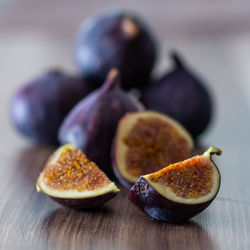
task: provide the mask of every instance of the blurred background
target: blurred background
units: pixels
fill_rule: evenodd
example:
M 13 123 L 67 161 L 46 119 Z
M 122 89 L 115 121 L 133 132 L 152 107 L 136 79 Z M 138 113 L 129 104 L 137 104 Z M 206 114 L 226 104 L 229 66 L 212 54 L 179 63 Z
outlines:
M 71 72 L 76 72 L 72 54 L 75 34 L 80 24 L 84 19 L 101 10 L 109 8 L 121 8 L 135 11 L 144 18 L 154 31 L 160 45 L 160 54 L 155 71 L 157 76 L 171 67 L 168 54 L 171 49 L 179 50 L 192 69 L 205 80 L 213 95 L 216 108 L 213 121 L 200 139 L 203 145 L 215 144 L 224 150 L 223 163 L 223 178 L 225 179 L 241 166 L 247 166 L 250 147 L 250 121 L 249 117 L 250 99 L 250 2 L 239 0 L 204 1 L 200 0 L 180 1 L 129 0 L 125 1 L 120 0 L 116 1 L 76 0 L 72 1 L 62 0 L 0 0 L 0 79 L 1 83 L 0 98 L 0 115 L 1 129 L 9 135 L 9 142 L 1 141 L 0 157 L 4 159 L 11 158 L 11 154 L 14 144 L 16 151 L 32 143 L 18 135 L 11 126 L 8 117 L 8 104 L 13 93 L 22 83 L 53 66 L 59 66 Z M 235 181 L 229 188 L 234 191 L 234 198 L 239 191 L 245 199 L 250 200 L 250 193 L 246 190 L 235 190 L 242 177 L 235 176 Z M 225 168 L 230 165 L 230 172 Z M 229 191 L 226 196 L 231 196 Z M 243 176 L 248 182 L 248 178 Z

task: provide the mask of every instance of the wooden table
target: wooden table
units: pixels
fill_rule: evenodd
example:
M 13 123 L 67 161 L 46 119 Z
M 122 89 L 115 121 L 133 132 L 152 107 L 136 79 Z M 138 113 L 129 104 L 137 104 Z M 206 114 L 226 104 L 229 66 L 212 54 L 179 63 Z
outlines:
M 194 0 L 185 7 L 185 1 L 176 3 L 165 1 L 157 3 L 153 0 L 143 1 L 103 1 L 43 1 L 19 0 L 17 1 L 0 1 L 0 116 L 1 122 L 0 139 L 0 158 L 1 162 L 0 181 L 0 249 L 159 249 L 250 249 L 250 168 L 249 164 L 250 150 L 250 47 L 250 6 L 242 1 L 226 1 L 206 2 Z M 215 112 L 212 124 L 200 139 L 200 144 L 206 147 L 213 144 L 223 149 L 223 156 L 216 161 L 222 174 L 221 190 L 213 204 L 205 211 L 188 222 L 180 225 L 162 223 L 148 219 L 127 200 L 128 191 L 124 188 L 117 197 L 98 210 L 79 212 L 67 209 L 58 205 L 44 195 L 36 192 L 35 181 L 48 156 L 55 148 L 36 145 L 18 135 L 11 126 L 8 117 L 8 103 L 13 92 L 25 81 L 51 66 L 58 65 L 71 71 L 75 71 L 71 57 L 73 36 L 81 20 L 93 12 L 109 6 L 123 6 L 131 8 L 145 16 L 159 38 L 162 45 L 162 51 L 156 72 L 161 72 L 170 65 L 165 51 L 174 48 L 180 50 L 192 67 L 204 77 L 214 96 Z

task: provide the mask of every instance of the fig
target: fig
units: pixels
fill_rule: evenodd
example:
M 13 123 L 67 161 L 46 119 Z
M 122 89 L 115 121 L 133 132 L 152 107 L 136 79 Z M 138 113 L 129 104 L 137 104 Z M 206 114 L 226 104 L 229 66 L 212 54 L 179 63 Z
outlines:
M 73 106 L 85 96 L 93 90 L 90 86 L 87 85 L 79 78 L 71 76 L 57 69 L 49 71 L 30 81 L 19 89 L 12 98 L 10 110 L 10 116 L 13 124 L 18 132 L 38 142 L 46 144 L 58 144 L 57 133 L 59 127 L 63 119 Z
M 119 121 L 123 115 L 129 112 L 134 112 L 143 109 L 143 107 L 136 99 L 120 89 L 119 86 L 119 74 L 116 69 L 112 69 L 102 87 L 98 89 L 86 97 L 79 103 L 74 108 L 67 116 L 63 122 L 59 130 L 59 141 L 63 144 L 70 142 L 85 153 L 89 159 L 97 163 L 98 166 L 110 177 L 112 177 L 111 151 L 112 141 L 115 134 L 116 128 Z
M 108 72 L 113 68 L 118 68 L 121 75 L 121 84 L 124 89 L 128 89 L 140 86 L 144 86 L 147 82 L 156 60 L 157 50 L 156 42 L 151 30 L 147 26 L 138 16 L 131 12 L 123 11 L 115 11 L 111 12 L 106 12 L 93 17 L 82 24 L 76 38 L 75 55 L 76 64 L 81 72 L 84 79 L 94 85 L 99 87 L 103 82 Z
M 174 52 L 171 57 L 175 64 L 173 71 L 165 75 L 153 84 L 145 88 L 142 94 L 141 101 L 148 109 L 155 110 L 166 114 L 172 117 L 181 123 L 191 134 L 195 138 L 205 130 L 211 120 L 212 112 L 212 102 L 210 94 L 207 88 L 203 83 L 203 81 L 190 71 L 184 64 L 177 53 Z
M 116 136 L 113 147 L 113 166 L 115 175 L 118 179 L 125 187 L 130 188 L 137 179 L 141 176 L 158 170 L 171 163 L 174 163 L 189 158 L 193 147 L 193 140 L 187 131 L 177 122 L 171 118 L 163 114 L 152 111 L 142 111 L 125 115 L 120 121 L 117 130 Z
M 221 177 L 219 171 L 211 158 L 212 153 L 213 154 L 221 155 L 222 151 L 215 147 L 211 147 L 202 155 L 198 155 L 184 161 L 172 164 L 156 172 L 146 175 L 140 177 L 129 192 L 129 200 L 133 203 L 147 215 L 154 219 L 174 223 L 182 222 L 189 219 L 202 211 L 209 206 L 216 196 L 219 190 Z
M 78 209 L 84 209 L 101 205 L 114 197 L 119 190 L 115 184 L 109 180 L 105 173 L 98 168 L 96 164 L 88 159 L 81 151 L 71 144 L 69 143 L 57 149 L 49 158 L 44 168 L 40 174 L 37 181 L 36 186 L 38 192 L 42 191 L 51 198 L 60 204 L 67 207 Z

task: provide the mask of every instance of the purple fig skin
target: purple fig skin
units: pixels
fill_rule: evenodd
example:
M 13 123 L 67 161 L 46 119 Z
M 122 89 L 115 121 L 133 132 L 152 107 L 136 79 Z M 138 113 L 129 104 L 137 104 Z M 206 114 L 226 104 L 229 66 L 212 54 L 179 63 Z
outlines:
M 143 91 L 141 99 L 146 108 L 164 113 L 180 122 L 191 134 L 195 138 L 203 132 L 207 128 L 212 116 L 212 102 L 210 94 L 207 88 L 199 78 L 188 70 L 187 70 L 176 53 L 172 53 L 172 58 L 175 63 L 175 67 L 173 71 L 165 75 L 159 80 L 149 86 Z
M 49 197 L 53 200 L 62 205 L 66 207 L 78 210 L 86 209 L 94 207 L 97 207 L 102 205 L 111 199 L 116 195 L 116 193 L 110 192 L 108 193 L 94 197 L 79 199 L 69 199 L 57 198 L 50 196 Z
M 113 156 L 115 152 L 114 149 L 114 147 L 112 147 L 112 162 L 113 172 L 116 178 L 119 182 L 121 184 L 126 188 L 128 189 L 132 189 L 130 188 L 135 184 L 133 183 L 128 181 L 121 175 L 116 166 L 115 161 L 115 157 Z
M 144 22 L 133 13 L 124 11 L 116 11 L 108 12 L 95 16 L 91 18 L 82 24 L 76 38 L 75 53 L 75 61 L 84 79 L 93 85 L 100 86 L 104 81 L 108 72 L 113 68 L 117 68 L 120 71 L 122 88 L 127 89 L 135 87 L 144 86 L 147 82 L 156 60 L 158 48 L 157 47 L 156 41 L 151 31 Z M 124 20 L 128 19 L 131 21 L 124 27 Z
M 64 144 L 70 142 L 78 148 L 82 150 L 90 160 L 95 162 L 110 178 L 114 177 L 112 172 L 111 153 L 112 141 L 115 135 L 115 132 L 119 121 L 126 113 L 139 111 L 144 109 L 142 105 L 135 99 L 119 88 L 119 78 L 118 74 L 108 77 L 103 86 L 86 97 L 79 103 L 74 108 L 67 116 L 60 127 L 58 137 L 61 144 Z
M 58 144 L 57 133 L 59 126 L 66 115 L 72 108 L 75 104 L 92 91 L 91 87 L 87 85 L 79 78 L 68 75 L 59 70 L 51 70 L 36 78 L 19 89 L 12 98 L 10 110 L 10 117 L 14 126 L 19 133 L 30 138 L 39 143 L 56 145 Z
M 141 210 L 148 216 L 153 219 L 167 222 L 172 223 L 178 223 L 183 222 L 191 218 L 201 212 L 210 205 L 210 204 L 216 196 L 216 195 L 209 201 L 198 204 L 184 204 L 175 202 L 168 199 L 159 194 L 145 179 L 141 176 L 131 189 L 129 193 L 129 200 Z
M 111 154 L 112 167 L 113 173 L 116 178 L 119 182 L 121 184 L 126 188 L 129 189 L 131 189 L 134 184 L 134 183 L 127 181 L 120 173 L 117 168 L 116 163 L 116 156 L 115 158 L 116 150 L 116 134 L 115 136 L 112 143 Z

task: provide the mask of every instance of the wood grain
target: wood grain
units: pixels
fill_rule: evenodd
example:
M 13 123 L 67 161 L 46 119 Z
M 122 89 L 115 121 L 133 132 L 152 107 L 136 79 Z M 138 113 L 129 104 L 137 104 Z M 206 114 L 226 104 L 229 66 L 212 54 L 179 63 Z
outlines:
M 162 50 L 156 72 L 160 73 L 168 67 L 169 63 L 165 55 L 171 46 L 180 50 L 194 68 L 207 80 L 207 84 L 214 98 L 214 115 L 212 125 L 200 139 L 201 145 L 214 145 L 223 149 L 223 155 L 215 160 L 221 172 L 222 178 L 221 189 L 218 196 L 208 209 L 185 224 L 169 224 L 150 220 L 127 200 L 128 190 L 122 188 L 118 195 L 104 206 L 96 210 L 78 211 L 63 208 L 41 193 L 37 193 L 35 189 L 36 179 L 49 155 L 56 148 L 36 145 L 16 134 L 9 121 L 8 112 L 9 102 L 12 94 L 23 82 L 51 66 L 58 65 L 69 70 L 75 71 L 71 56 L 72 42 L 74 31 L 82 18 L 104 7 L 105 3 L 100 1 L 77 1 L 69 7 L 69 1 L 60 1 L 60 11 L 54 11 L 59 2 L 46 0 L 38 3 L 30 0 L 13 1 L 2 3 L 0 13 L 0 78 L 1 82 L 0 101 L 0 161 L 0 249 L 82 249 L 86 250 L 105 249 L 158 249 L 250 249 L 250 186 L 249 182 L 250 170 L 249 166 L 250 132 L 249 71 L 250 55 L 249 9 L 247 5 L 237 5 L 232 1 L 220 1 L 203 5 L 203 1 L 195 0 L 191 1 L 195 9 L 183 8 L 183 1 L 172 3 L 168 1 L 157 4 L 152 0 L 145 1 L 143 10 L 140 1 L 127 0 L 127 6 L 143 14 L 154 27 L 162 45 Z M 109 0 L 108 6 L 114 5 L 114 1 Z M 123 1 L 115 4 L 125 6 Z M 166 11 L 169 15 L 158 14 Z M 217 5 L 218 11 L 214 11 Z
M 248 245 L 250 204 L 241 201 L 218 198 L 209 209 L 188 222 L 183 224 L 169 224 L 151 220 L 130 203 L 127 198 L 128 190 L 123 188 L 120 194 L 106 205 L 94 210 L 76 211 L 61 207 L 41 193 L 36 193 L 34 183 L 48 155 L 52 152 L 53 148 L 37 146 L 28 149 L 15 156 L 16 162 L 13 166 L 13 174 L 5 177 L 1 174 L 3 181 L 1 185 L 1 193 L 4 193 L 3 187 L 9 187 L 5 189 L 6 195 L 2 196 L 0 213 L 1 217 L 0 230 L 1 242 L 0 246 L 16 249 L 58 249 L 105 249 L 242 249 Z

